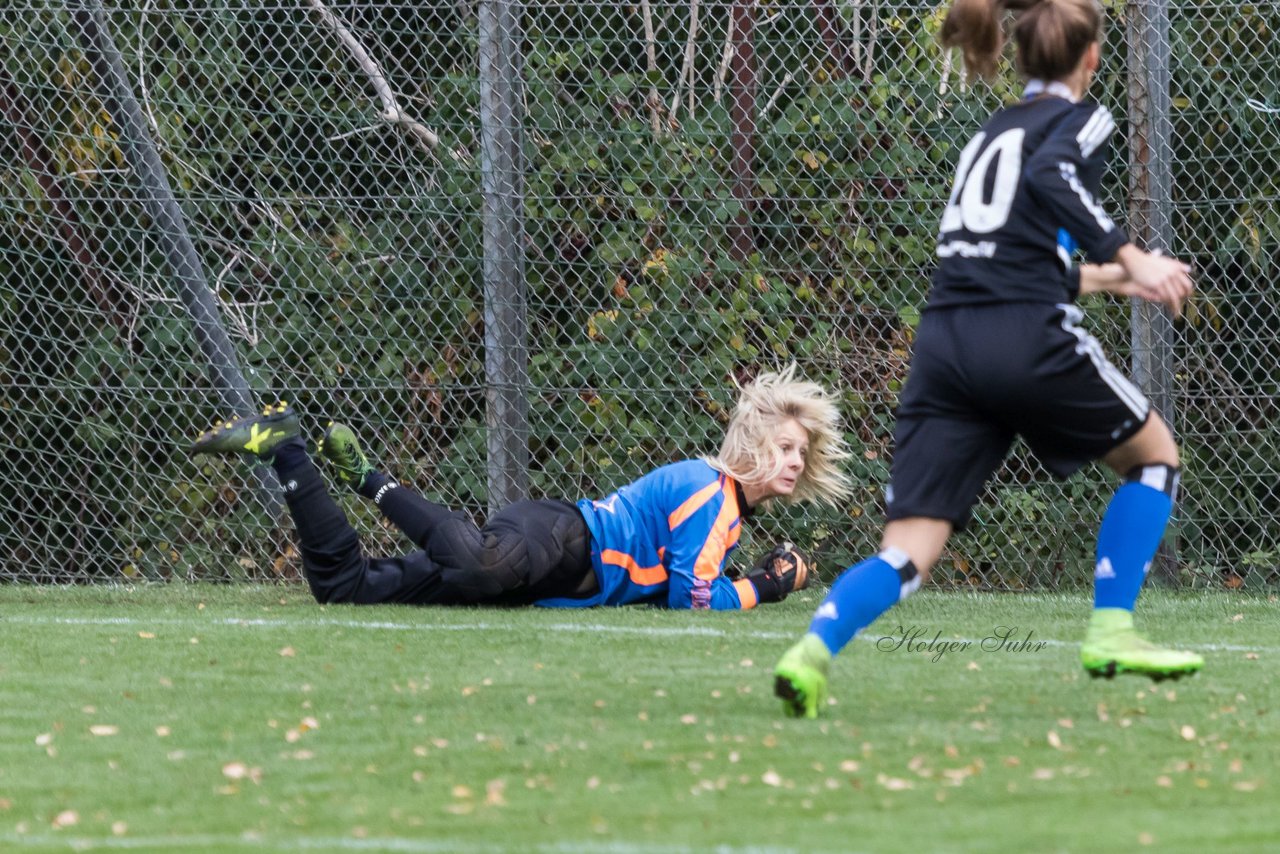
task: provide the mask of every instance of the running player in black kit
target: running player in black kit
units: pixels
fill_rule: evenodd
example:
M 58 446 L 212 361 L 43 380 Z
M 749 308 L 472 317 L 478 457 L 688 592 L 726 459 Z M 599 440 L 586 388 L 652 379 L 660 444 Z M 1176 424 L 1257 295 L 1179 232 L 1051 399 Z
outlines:
M 1019 72 L 1028 80 L 1023 99 L 996 112 L 960 153 L 952 193 L 941 218 L 937 247 L 938 263 L 915 343 L 911 372 L 900 401 L 882 551 L 844 571 L 817 611 L 807 634 L 782 657 L 775 670 L 775 690 L 790 715 L 814 717 L 825 700 L 829 662 L 856 634 L 922 584 L 952 532 L 963 527 L 982 488 L 1019 434 L 1049 471 L 1061 479 L 1099 458 L 1124 479 L 1105 512 L 1098 537 L 1095 573 L 1095 608 L 1081 651 L 1082 665 L 1095 677 L 1129 671 L 1158 679 L 1196 672 L 1203 664 L 1199 655 L 1155 646 L 1134 631 L 1132 609 L 1172 510 L 1179 476 L 1179 453 L 1169 429 L 1139 390 L 1108 361 L 1097 341 L 1083 329 L 1076 296 L 1101 290 L 1163 304 L 1176 315 L 1192 289 L 1189 266 L 1135 246 L 1097 201 L 1114 121 L 1106 109 L 1084 97 L 1100 62 L 1101 9 L 1094 0 L 954 0 L 940 34 L 944 47 L 961 46 L 969 72 L 991 75 L 1004 46 L 1007 11 Z M 1080 247 L 1090 263 L 1076 267 L 1071 258 Z

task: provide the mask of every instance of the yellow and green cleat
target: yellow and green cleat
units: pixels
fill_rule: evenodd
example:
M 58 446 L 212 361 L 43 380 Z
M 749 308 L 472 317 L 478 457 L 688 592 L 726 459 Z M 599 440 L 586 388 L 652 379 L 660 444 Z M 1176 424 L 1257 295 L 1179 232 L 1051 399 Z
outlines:
M 1119 608 L 1102 608 L 1094 611 L 1086 637 L 1081 647 L 1081 659 L 1083 667 L 1094 678 L 1112 678 L 1119 673 L 1130 673 L 1146 676 L 1157 682 L 1193 674 L 1203 668 L 1203 658 L 1196 653 L 1158 646 L 1144 638 L 1133 628 L 1133 613 Z
M 363 452 L 354 431 L 344 423 L 330 422 L 318 445 L 318 451 L 334 468 L 338 480 L 355 490 L 363 486 L 366 479 L 375 469 Z
M 300 427 L 296 412 L 284 401 L 265 408 L 261 414 L 240 417 L 218 424 L 201 434 L 191 447 L 191 454 L 227 454 L 250 455 L 268 463 L 280 445 L 292 439 L 300 437 Z
M 775 695 L 783 700 L 785 713 L 791 717 L 816 718 L 827 697 L 827 676 L 832 656 L 825 643 L 816 634 L 808 633 L 786 652 L 775 667 Z

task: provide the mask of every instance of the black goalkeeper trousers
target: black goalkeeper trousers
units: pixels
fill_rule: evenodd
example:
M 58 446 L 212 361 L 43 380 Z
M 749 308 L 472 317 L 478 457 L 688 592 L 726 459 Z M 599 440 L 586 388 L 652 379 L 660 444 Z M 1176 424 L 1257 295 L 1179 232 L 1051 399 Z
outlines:
M 498 512 L 480 529 L 468 515 L 435 504 L 402 485 L 388 482 L 375 499 L 383 515 L 419 546 L 419 550 L 396 557 L 371 557 L 365 553 L 358 535 L 332 497 L 315 465 L 309 462 L 278 472 L 299 539 L 304 574 L 316 599 L 320 603 L 376 604 L 381 603 L 460 605 L 471 604 L 528 604 L 543 598 L 589 596 L 597 585 L 590 557 L 591 537 L 581 514 L 572 503 L 554 500 L 518 501 Z

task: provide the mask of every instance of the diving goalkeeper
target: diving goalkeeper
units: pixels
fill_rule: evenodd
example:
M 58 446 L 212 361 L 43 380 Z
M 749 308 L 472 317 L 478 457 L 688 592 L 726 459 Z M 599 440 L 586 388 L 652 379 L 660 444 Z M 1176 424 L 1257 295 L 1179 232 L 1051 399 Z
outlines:
M 600 500 L 521 500 L 501 509 L 479 528 L 468 514 L 435 504 L 371 465 L 349 426 L 331 423 L 318 444 L 318 454 L 332 466 L 338 480 L 369 500 L 419 548 L 405 555 L 370 557 L 309 456 L 294 409 L 279 403 L 258 414 L 217 424 L 198 438 L 191 452 L 250 456 L 272 465 L 283 485 L 285 500 L 296 527 L 305 578 L 320 603 L 451 605 L 495 604 L 582 607 L 646 603 L 682 609 L 745 609 L 780 600 L 808 583 L 810 569 L 804 556 L 788 543 L 773 548 L 742 578 L 726 575 L 727 559 L 738 543 L 742 520 L 773 500 L 837 502 L 850 492 L 840 464 L 847 454 L 834 397 L 817 384 L 796 378 L 794 365 L 782 372 L 762 374 L 741 390 L 718 455 L 664 465 Z

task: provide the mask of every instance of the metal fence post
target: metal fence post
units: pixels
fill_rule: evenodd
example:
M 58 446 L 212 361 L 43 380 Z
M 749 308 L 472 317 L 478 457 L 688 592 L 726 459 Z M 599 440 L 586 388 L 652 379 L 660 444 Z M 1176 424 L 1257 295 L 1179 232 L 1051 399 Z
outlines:
M 481 0 L 478 11 L 479 71 L 483 213 L 483 259 L 489 510 L 494 510 L 526 496 L 528 485 L 528 363 L 526 291 L 524 264 L 522 109 L 521 6 L 517 0 Z
M 1170 23 L 1167 0 L 1133 0 L 1126 6 L 1128 54 L 1129 164 L 1129 204 L 1130 234 L 1149 250 L 1173 251 L 1172 194 L 1172 135 L 1169 54 Z M 1135 379 L 1172 430 L 1175 426 L 1174 385 L 1174 332 L 1171 314 L 1164 307 L 1136 299 L 1132 302 L 1132 370 Z M 1176 579 L 1176 544 L 1170 539 L 1157 556 L 1153 570 L 1168 581 Z
M 194 246 L 184 216 L 176 200 L 162 162 L 146 128 L 141 109 L 130 86 L 119 51 L 107 25 L 101 0 L 71 0 L 68 7 L 83 49 L 91 63 L 100 88 L 100 95 L 114 122 L 119 125 L 121 150 L 142 191 L 142 200 L 175 277 L 179 296 L 191 319 L 195 336 L 223 409 L 243 415 L 253 413 L 257 408 L 221 319 Z M 253 469 L 261 504 L 275 517 L 281 509 L 277 480 L 273 471 L 257 465 Z

